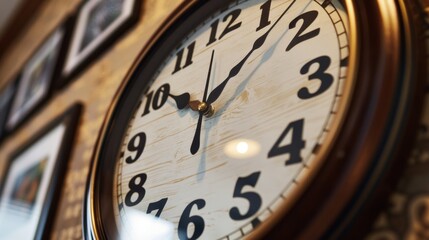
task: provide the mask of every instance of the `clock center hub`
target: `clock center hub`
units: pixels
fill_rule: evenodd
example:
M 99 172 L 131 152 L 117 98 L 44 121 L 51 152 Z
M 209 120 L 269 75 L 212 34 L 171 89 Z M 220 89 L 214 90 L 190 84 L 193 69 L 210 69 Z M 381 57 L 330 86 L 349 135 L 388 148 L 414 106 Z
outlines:
M 196 101 L 191 101 L 189 104 L 190 107 L 193 111 L 197 111 L 203 114 L 204 116 L 209 117 L 213 116 L 215 109 L 212 105 L 205 102 L 200 102 L 202 101 L 194 100 Z

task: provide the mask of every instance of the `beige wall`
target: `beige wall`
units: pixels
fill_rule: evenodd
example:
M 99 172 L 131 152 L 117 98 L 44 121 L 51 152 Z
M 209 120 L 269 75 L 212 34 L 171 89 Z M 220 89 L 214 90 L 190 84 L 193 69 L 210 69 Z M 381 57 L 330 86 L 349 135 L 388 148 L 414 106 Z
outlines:
M 0 33 L 3 31 L 6 25 L 15 12 L 19 6 L 23 1 L 24 0 L 0 0 Z
M 36 113 L 31 120 L 27 122 L 3 143 L 0 147 L 0 177 L 3 177 L 8 156 L 28 140 L 38 131 L 75 102 L 82 102 L 85 106 L 77 136 L 76 144 L 73 148 L 72 155 L 68 163 L 68 168 L 61 194 L 61 198 L 57 209 L 52 235 L 54 239 L 82 239 L 81 230 L 81 220 L 82 200 L 94 146 L 106 112 L 117 89 L 136 57 L 151 35 L 168 15 L 182 0 L 175 0 L 161 1 L 157 0 L 145 0 L 142 9 L 142 13 L 138 24 L 90 66 L 71 84 L 60 92 L 56 92 L 49 102 Z M 12 79 L 20 70 L 31 54 L 47 35 L 60 24 L 67 15 L 73 12 L 81 1 L 77 0 L 47 0 L 34 19 L 18 38 L 14 40 L 11 46 L 0 60 L 0 81 L 1 85 Z

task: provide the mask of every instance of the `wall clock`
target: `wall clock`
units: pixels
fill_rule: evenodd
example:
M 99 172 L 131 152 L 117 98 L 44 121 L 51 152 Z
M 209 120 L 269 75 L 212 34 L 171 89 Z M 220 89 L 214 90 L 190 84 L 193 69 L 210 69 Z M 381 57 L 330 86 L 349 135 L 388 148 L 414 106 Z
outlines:
M 85 199 L 84 234 L 88 239 L 237 239 L 245 238 L 266 239 L 304 239 L 358 237 L 369 225 L 384 194 L 411 147 L 422 106 L 421 100 L 425 83 L 425 63 L 422 22 L 418 5 L 413 1 L 293 0 L 244 0 L 240 1 L 186 1 L 169 18 L 144 49 L 120 89 L 108 115 L 94 155 L 93 167 Z

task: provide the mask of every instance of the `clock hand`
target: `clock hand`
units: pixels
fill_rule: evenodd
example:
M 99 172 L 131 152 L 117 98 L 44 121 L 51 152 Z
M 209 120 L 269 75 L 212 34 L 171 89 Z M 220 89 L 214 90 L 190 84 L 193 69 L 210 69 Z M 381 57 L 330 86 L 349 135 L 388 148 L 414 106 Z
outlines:
M 189 103 L 189 104 L 192 109 L 197 102 L 198 104 L 199 105 L 195 108 L 199 111 L 199 116 L 197 126 L 192 143 L 190 150 L 190 151 L 193 155 L 198 152 L 200 144 L 200 136 L 202 121 L 203 115 L 206 115 L 209 108 L 211 108 L 206 105 L 206 101 L 211 73 L 214 55 L 214 49 L 212 52 L 209 68 L 209 70 L 206 82 L 203 98 L 202 102 L 197 101 L 193 101 Z
M 231 69 L 229 74 L 227 78 L 220 84 L 214 89 L 212 91 L 209 96 L 207 100 L 207 103 L 209 106 L 219 98 L 229 80 L 234 77 L 238 74 L 245 63 L 254 51 L 258 49 L 264 44 L 266 39 L 268 35 L 283 17 L 289 10 L 296 1 L 297 0 L 294 0 L 267 31 L 257 39 L 255 41 L 252 48 L 240 62 Z
M 183 109 L 188 106 L 188 104 L 190 101 L 190 94 L 186 92 L 182 94 L 177 96 L 170 94 L 168 95 L 175 100 L 176 104 L 178 109 Z

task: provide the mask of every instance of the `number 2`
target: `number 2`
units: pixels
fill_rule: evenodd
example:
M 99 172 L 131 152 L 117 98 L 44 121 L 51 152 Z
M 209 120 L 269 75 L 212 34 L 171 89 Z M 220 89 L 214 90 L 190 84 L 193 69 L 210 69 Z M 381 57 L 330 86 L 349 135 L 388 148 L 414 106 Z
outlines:
M 320 32 L 320 28 L 318 28 L 310 32 L 303 34 L 302 34 L 316 19 L 318 15 L 318 11 L 310 11 L 305 13 L 304 13 L 296 18 L 290 23 L 289 28 L 292 29 L 296 27 L 299 20 L 303 20 L 303 23 L 301 27 L 296 35 L 290 43 L 286 49 L 286 51 L 290 51 L 291 49 L 297 45 L 302 42 L 318 36 Z

